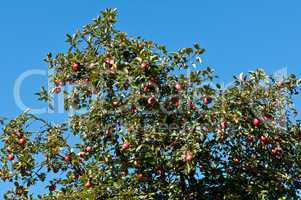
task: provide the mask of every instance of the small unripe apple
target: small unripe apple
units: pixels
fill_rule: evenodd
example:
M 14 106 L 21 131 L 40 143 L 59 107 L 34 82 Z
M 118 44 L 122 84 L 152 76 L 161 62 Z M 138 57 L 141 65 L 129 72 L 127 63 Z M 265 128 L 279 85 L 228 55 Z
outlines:
M 87 181 L 85 184 L 85 187 L 88 188 L 92 188 L 93 186 L 92 182 L 91 181 Z
M 179 83 L 177 83 L 176 82 L 175 87 L 178 91 L 182 89 L 182 85 Z
M 72 66 L 72 70 L 75 72 L 79 71 L 80 67 L 80 64 L 78 63 L 73 63 Z
M 13 154 L 9 154 L 7 157 L 7 160 L 11 160 L 10 161 L 14 160 L 14 155 Z
M 210 97 L 205 97 L 204 100 L 203 100 L 205 105 L 207 105 L 211 103 L 212 102 L 212 98 Z
M 149 64 L 145 62 L 141 63 L 139 67 L 140 67 L 140 69 L 144 71 L 148 69 L 149 68 Z
M 89 153 L 93 151 L 91 150 L 93 150 L 91 146 L 87 146 L 85 149 L 85 151 Z
M 253 119 L 252 123 L 255 127 L 259 127 L 261 124 L 261 120 L 257 118 Z
M 82 151 L 83 152 L 80 152 L 79 151 L 78 156 L 82 158 L 85 157 L 86 153 Z
M 129 142 L 128 144 L 127 142 L 123 144 L 122 147 L 123 150 L 128 150 L 129 148 Z
M 260 142 L 265 145 L 267 145 L 269 142 L 269 140 L 267 136 L 263 135 L 261 136 L 260 137 Z
M 59 87 L 55 87 L 53 90 L 54 93 L 59 94 L 61 92 L 61 88 Z
M 19 139 L 18 143 L 19 145 L 23 145 L 26 144 L 26 139 L 24 138 L 20 138 L 22 139 Z

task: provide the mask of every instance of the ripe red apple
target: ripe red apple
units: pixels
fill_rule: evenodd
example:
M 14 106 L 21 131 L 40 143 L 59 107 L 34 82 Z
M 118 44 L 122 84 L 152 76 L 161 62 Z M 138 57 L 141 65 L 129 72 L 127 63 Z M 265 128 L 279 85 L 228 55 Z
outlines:
M 205 105 L 207 105 L 211 103 L 212 102 L 212 98 L 210 97 L 205 97 L 204 100 L 203 100 Z
M 189 104 L 189 106 L 191 110 L 195 110 L 196 108 L 195 104 L 190 101 Z
M 134 106 L 133 105 L 130 109 L 131 114 L 132 113 L 136 113 L 137 111 L 136 107 Z
M 153 105 L 156 103 L 156 98 L 153 96 L 152 96 L 148 98 L 147 103 L 152 106 Z
M 255 127 L 259 127 L 261 124 L 261 120 L 257 118 L 253 119 L 252 123 Z
M 85 157 L 86 153 L 82 151 L 78 153 L 78 156 L 82 158 Z
M 53 92 L 57 94 L 61 92 L 61 88 L 59 87 L 55 87 L 53 90 Z
M 19 139 L 18 143 L 19 145 L 23 145 L 26 144 L 26 139 L 24 138 L 20 138 L 22 139 Z
M 149 68 L 149 64 L 145 62 L 141 63 L 139 67 L 140 67 L 140 69 L 144 71 L 148 69 Z
M 233 160 L 233 164 L 238 165 L 240 163 L 240 159 L 238 158 L 234 158 Z
M 273 147 L 275 148 L 272 148 L 271 153 L 273 156 L 279 156 L 281 153 L 281 149 L 277 147 Z
M 147 85 L 145 85 L 143 89 L 144 92 L 148 92 L 149 90 L 149 86 Z
M 182 89 L 182 85 L 179 83 L 177 83 L 176 82 L 175 87 L 178 91 Z
M 71 161 L 71 156 L 68 154 L 64 156 L 64 160 L 67 162 Z
M 73 63 L 72 66 L 72 70 L 75 72 L 79 71 L 80 67 L 80 64 L 78 63 Z
M 247 140 L 248 143 L 252 143 L 254 140 L 254 136 L 252 135 L 248 135 Z
M 129 142 L 128 144 L 127 142 L 123 144 L 122 147 L 123 150 L 128 150 L 129 148 Z
M 267 136 L 263 135 L 261 136 L 260 137 L 260 142 L 265 145 L 267 145 L 269 142 L 269 140 Z
M 180 103 L 179 99 L 177 98 L 179 97 L 173 96 L 171 99 L 171 101 L 173 104 L 174 105 L 177 107 L 179 107 Z
M 92 182 L 90 180 L 86 182 L 85 185 L 86 188 L 92 188 L 93 186 Z
M 93 148 L 91 146 L 87 146 L 85 149 L 85 151 L 89 153 L 92 152 Z
M 221 123 L 221 127 L 222 129 L 226 129 L 228 126 L 227 122 L 226 121 L 222 121 Z
M 7 157 L 7 160 L 11 160 L 10 161 L 14 160 L 14 155 L 13 154 L 9 154 Z
M 185 155 L 182 155 L 182 158 L 183 160 L 188 162 L 193 160 L 193 153 L 190 151 L 188 151 L 183 154 Z

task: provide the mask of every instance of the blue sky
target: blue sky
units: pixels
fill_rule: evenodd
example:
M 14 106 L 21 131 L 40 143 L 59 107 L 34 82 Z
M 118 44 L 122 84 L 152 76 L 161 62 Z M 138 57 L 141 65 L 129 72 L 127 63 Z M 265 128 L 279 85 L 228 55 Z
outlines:
M 206 64 L 212 66 L 221 80 L 226 83 L 231 80 L 232 75 L 262 67 L 268 72 L 272 73 L 287 66 L 288 72 L 301 75 L 301 61 L 300 57 L 301 47 L 301 14 L 300 10 L 301 2 L 297 0 L 284 1 L 276 0 L 254 0 L 250 1 L 232 0 L 225 1 L 201 0 L 163 0 L 142 1 L 137 0 L 123 1 L 112 0 L 66 1 L 57 0 L 47 1 L 30 0 L 26 1 L 2 1 L 0 5 L 0 60 L 0 68 L 2 76 L 0 80 L 0 94 L 1 98 L 0 111 L 0 116 L 14 117 L 22 111 L 14 104 L 13 89 L 15 81 L 25 70 L 38 69 L 47 70 L 47 65 L 42 62 L 47 53 L 65 51 L 67 47 L 65 40 L 66 33 L 72 33 L 90 21 L 102 10 L 108 7 L 113 7 L 119 9 L 119 20 L 117 28 L 135 36 L 140 36 L 167 45 L 171 51 L 183 47 L 191 46 L 194 42 L 199 42 L 207 51 L 203 58 Z M 47 85 L 46 77 L 34 76 L 25 81 L 22 87 L 22 99 L 29 106 L 35 107 L 42 106 L 33 95 L 39 89 L 41 84 Z

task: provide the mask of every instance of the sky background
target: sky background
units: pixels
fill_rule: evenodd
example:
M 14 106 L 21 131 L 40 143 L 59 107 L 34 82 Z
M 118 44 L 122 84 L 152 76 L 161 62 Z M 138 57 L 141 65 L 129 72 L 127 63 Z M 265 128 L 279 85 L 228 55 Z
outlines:
M 286 67 L 288 72 L 301 76 L 301 61 L 300 57 L 301 47 L 301 0 L 282 1 L 278 0 L 254 0 L 250 1 L 232 0 L 223 1 L 203 0 L 161 0 L 143 1 L 135 0 L 121 1 L 113 0 L 109 1 L 103 0 L 74 1 L 68 0 L 64 1 L 60 0 L 44 1 L 33 0 L 21 1 L 12 0 L 0 2 L 0 68 L 1 72 L 0 85 L 0 116 L 6 116 L 11 118 L 22 112 L 16 105 L 13 94 L 13 90 L 16 79 L 25 71 L 34 69 L 47 70 L 47 65 L 42 61 L 48 52 L 64 52 L 67 48 L 65 41 L 67 33 L 72 33 L 91 21 L 102 10 L 109 7 L 119 9 L 117 28 L 134 36 L 142 36 L 146 39 L 153 40 L 158 43 L 165 44 L 169 50 L 176 50 L 183 47 L 191 46 L 194 42 L 198 42 L 207 50 L 203 57 L 204 63 L 215 69 L 220 81 L 228 83 L 234 75 L 261 67 L 271 74 Z M 25 81 L 21 89 L 23 102 L 30 107 L 38 108 L 44 105 L 36 102 L 36 98 L 33 94 L 39 90 L 41 85 L 47 85 L 47 77 L 39 76 L 32 76 Z M 0 196 L 9 185 L 0 185 Z M 296 103 L 300 108 L 300 103 Z

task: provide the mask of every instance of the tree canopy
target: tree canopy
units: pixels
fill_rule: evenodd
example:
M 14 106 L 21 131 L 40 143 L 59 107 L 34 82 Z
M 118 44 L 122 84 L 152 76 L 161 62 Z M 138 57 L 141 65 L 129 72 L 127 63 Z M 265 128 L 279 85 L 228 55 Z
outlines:
M 68 51 L 54 55 L 48 53 L 46 60 L 52 73 L 50 77 L 53 87 L 49 91 L 44 88 L 37 93 L 39 100 L 53 104 L 55 95 L 63 95 L 65 112 L 76 111 L 60 124 L 48 121 L 28 112 L 23 113 L 14 119 L 5 123 L 2 136 L 0 176 L 3 181 L 15 184 L 5 195 L 6 199 L 227 199 L 298 199 L 298 190 L 300 186 L 300 144 L 301 132 L 293 97 L 298 94 L 300 81 L 293 73 L 280 81 L 266 74 L 262 69 L 235 76 L 232 84 L 225 88 L 218 83 L 213 69 L 201 66 L 201 58 L 205 50 L 198 44 L 171 53 L 166 47 L 139 37 L 132 37 L 114 28 L 117 14 L 116 9 L 107 9 L 81 30 L 72 35 L 67 35 Z M 32 189 L 40 185 L 46 186 L 44 193 L 38 194 Z

